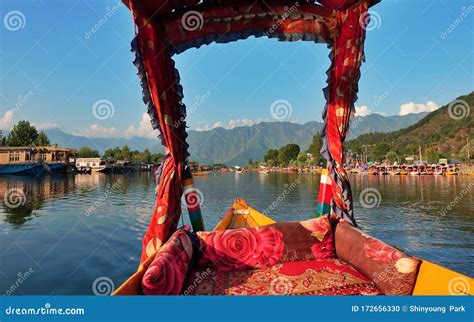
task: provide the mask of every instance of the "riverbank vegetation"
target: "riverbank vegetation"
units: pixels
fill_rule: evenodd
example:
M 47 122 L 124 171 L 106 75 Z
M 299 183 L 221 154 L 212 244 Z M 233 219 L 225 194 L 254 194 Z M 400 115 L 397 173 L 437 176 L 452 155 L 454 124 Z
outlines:
M 474 105 L 474 92 L 468 95 L 462 96 L 455 101 L 431 113 L 414 125 L 401 130 L 387 133 L 372 133 L 364 134 L 346 143 L 345 150 L 354 157 L 359 156 L 366 160 L 379 161 L 404 162 L 406 157 L 419 156 L 421 150 L 422 159 L 430 163 L 434 163 L 443 158 L 459 160 L 465 162 L 473 158 L 474 122 L 471 109 Z

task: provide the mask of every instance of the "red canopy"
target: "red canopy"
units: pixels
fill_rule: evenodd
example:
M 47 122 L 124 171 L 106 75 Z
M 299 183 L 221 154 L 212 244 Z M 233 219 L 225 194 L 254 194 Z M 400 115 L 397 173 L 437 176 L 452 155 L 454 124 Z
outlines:
M 181 195 L 183 191 L 183 175 L 188 155 L 186 140 L 185 106 L 182 102 L 183 94 L 178 72 L 171 57 L 190 48 L 195 48 L 215 42 L 225 43 L 254 36 L 265 36 L 285 41 L 303 40 L 328 44 L 331 49 L 330 57 L 332 61 L 328 74 L 328 86 L 324 91 L 327 101 L 323 114 L 325 125 L 321 133 L 324 145 L 321 152 L 328 161 L 333 191 L 332 209 L 338 215 L 355 225 L 350 184 L 343 166 L 343 143 L 349 127 L 349 121 L 357 95 L 361 63 L 364 58 L 365 27 L 368 23 L 368 8 L 379 0 L 340 0 L 302 1 L 298 2 L 277 0 L 254 1 L 236 0 L 171 0 L 167 1 L 145 0 L 130 0 L 124 1 L 132 11 L 138 33 L 131 46 L 136 55 L 135 64 L 138 68 L 143 87 L 144 97 L 154 128 L 159 129 L 167 152 L 160 171 L 156 205 L 152 220 L 143 241 L 142 260 L 153 254 L 170 236 L 176 229 L 181 212 Z

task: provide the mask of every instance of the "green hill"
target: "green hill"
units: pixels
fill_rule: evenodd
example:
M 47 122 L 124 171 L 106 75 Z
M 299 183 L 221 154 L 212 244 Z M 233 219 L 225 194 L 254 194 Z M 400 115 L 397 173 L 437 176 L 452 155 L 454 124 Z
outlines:
M 403 157 L 411 155 L 418 155 L 420 145 L 422 150 L 422 158 L 430 162 L 436 162 L 440 158 L 459 159 L 457 160 L 467 161 L 467 141 L 469 140 L 471 159 L 473 154 L 474 128 L 474 122 L 472 114 L 474 103 L 474 91 L 469 94 L 460 97 L 443 107 L 429 114 L 418 122 L 407 128 L 396 131 L 385 133 L 369 133 L 361 135 L 357 139 L 349 141 L 346 145 L 346 149 L 357 154 L 363 154 L 367 148 L 368 159 L 381 161 L 384 159 L 388 159 L 392 161 L 403 161 Z

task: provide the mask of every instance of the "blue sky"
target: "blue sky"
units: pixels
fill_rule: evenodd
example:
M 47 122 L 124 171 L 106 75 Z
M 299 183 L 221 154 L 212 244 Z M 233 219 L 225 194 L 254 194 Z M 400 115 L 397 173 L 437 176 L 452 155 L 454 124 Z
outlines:
M 133 35 L 132 21 L 128 10 L 117 1 L 97 0 L 2 0 L 0 4 L 0 75 L 0 127 L 5 130 L 21 119 L 28 119 L 40 128 L 58 127 L 66 132 L 101 137 L 134 136 L 152 136 L 141 98 L 141 92 L 129 45 Z M 474 5 L 470 0 L 385 0 L 373 8 L 375 16 L 373 30 L 368 31 L 366 43 L 366 62 L 363 67 L 357 106 L 361 115 L 373 112 L 393 115 L 399 114 L 402 106 L 404 113 L 434 109 L 461 95 L 472 91 L 474 87 Z M 181 74 L 186 103 L 189 107 L 201 103 L 187 115 L 191 129 L 207 129 L 218 126 L 233 127 L 263 121 L 274 121 L 270 107 L 275 101 L 284 100 L 290 104 L 291 111 L 285 120 L 302 123 L 312 120 L 321 120 L 321 111 L 324 105 L 322 90 L 325 85 L 329 50 L 325 45 L 306 42 L 281 43 L 274 39 L 253 38 L 229 44 L 214 44 L 189 51 L 174 57 Z M 93 106 L 105 100 L 109 113 L 102 117 L 93 114 Z M 105 24 L 101 25 L 91 37 L 85 36 L 107 12 L 111 13 Z

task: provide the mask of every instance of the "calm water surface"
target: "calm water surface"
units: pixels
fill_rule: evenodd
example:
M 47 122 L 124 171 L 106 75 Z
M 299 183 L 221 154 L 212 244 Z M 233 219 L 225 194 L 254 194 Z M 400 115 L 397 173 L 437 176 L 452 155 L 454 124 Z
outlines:
M 98 277 L 109 277 L 117 287 L 138 267 L 142 240 L 154 207 L 154 177 L 147 172 L 130 176 L 96 174 L 36 179 L 16 177 L 0 177 L 0 196 L 3 202 L 0 207 L 0 296 L 16 284 L 13 294 L 92 294 L 92 284 Z M 427 259 L 468 275 L 473 275 L 474 225 L 474 177 L 419 177 L 384 177 L 355 175 L 351 177 L 355 200 L 355 210 L 359 225 L 367 232 L 415 255 Z M 314 174 L 260 173 L 249 173 L 238 175 L 231 173 L 196 178 L 196 187 L 202 191 L 204 198 L 202 207 L 207 228 L 213 228 L 236 197 L 241 197 L 258 210 L 265 211 L 277 221 L 311 219 L 316 204 L 319 176 Z M 378 189 L 381 198 L 379 206 L 364 209 L 359 199 L 360 193 L 368 188 Z M 25 202 L 17 208 L 5 201 L 3 196 L 12 189 L 24 190 Z M 451 202 L 452 210 L 445 209 Z

